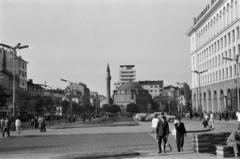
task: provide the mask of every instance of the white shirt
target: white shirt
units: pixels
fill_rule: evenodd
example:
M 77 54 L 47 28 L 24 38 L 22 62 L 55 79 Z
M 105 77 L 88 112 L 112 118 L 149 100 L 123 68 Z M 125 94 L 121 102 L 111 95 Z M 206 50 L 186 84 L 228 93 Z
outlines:
M 238 119 L 239 123 L 240 121 L 240 113 L 238 112 L 237 111 L 236 115 Z
M 159 119 L 157 118 L 153 118 L 152 121 L 152 128 L 156 128 L 159 121 Z
M 21 125 L 21 122 L 18 118 L 15 122 L 15 125 Z

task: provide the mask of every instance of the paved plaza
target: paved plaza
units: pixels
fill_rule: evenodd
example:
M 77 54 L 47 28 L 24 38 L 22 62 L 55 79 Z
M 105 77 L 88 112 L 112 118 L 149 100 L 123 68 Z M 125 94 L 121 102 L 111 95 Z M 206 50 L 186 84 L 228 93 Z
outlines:
M 156 140 L 149 134 L 151 122 L 139 122 L 139 126 L 101 127 L 83 128 L 61 129 L 47 129 L 47 133 L 42 133 L 37 130 L 33 130 L 29 129 L 23 130 L 21 134 L 17 134 L 16 132 L 11 132 L 11 138 L 0 138 L 0 159 L 13 158 L 13 159 L 26 158 L 44 159 L 59 156 L 65 154 L 101 152 L 117 152 L 128 151 L 139 152 L 141 156 L 130 157 L 132 158 L 159 158 L 160 155 L 163 159 L 177 158 L 192 159 L 196 158 L 201 159 L 210 158 L 222 158 L 214 155 L 193 153 L 192 148 L 192 139 L 191 141 L 192 134 L 197 132 L 191 132 L 188 135 L 185 140 L 184 148 L 184 152 L 178 153 L 176 149 L 176 144 L 172 135 L 169 136 L 169 143 L 173 146 L 173 151 L 170 153 L 157 155 L 158 149 Z M 215 121 L 215 129 L 210 132 L 229 132 L 236 129 L 238 124 L 236 120 L 227 122 L 223 121 Z M 188 120 L 183 120 L 188 131 L 192 131 L 196 130 L 201 131 L 209 131 L 206 129 L 202 128 L 201 121 L 196 119 L 192 120 L 186 119 Z M 173 129 L 173 124 L 170 124 L 170 129 Z M 131 158 L 126 156 L 124 157 L 117 157 L 120 158 Z M 205 133 L 203 132 L 198 132 L 199 133 Z

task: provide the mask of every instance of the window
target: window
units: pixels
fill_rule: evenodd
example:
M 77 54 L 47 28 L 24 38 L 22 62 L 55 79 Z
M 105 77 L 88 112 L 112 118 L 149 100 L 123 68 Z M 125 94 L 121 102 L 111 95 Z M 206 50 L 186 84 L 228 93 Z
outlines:
M 225 34 L 224 39 L 225 47 L 227 45 L 227 41 L 226 36 Z
M 219 80 L 221 80 L 221 70 L 219 70 Z
M 236 31 L 237 29 L 237 39 L 239 39 L 239 35 L 240 37 L 239 32 L 239 27 L 237 27 Z
M 231 38 L 231 34 L 229 32 L 228 34 L 228 44 L 230 44 Z
M 231 78 L 232 76 L 232 66 L 230 66 L 230 74 L 229 72 Z
M 223 38 L 221 38 L 221 48 L 223 48 Z
M 224 79 L 224 69 L 222 69 L 222 79 Z
M 228 78 L 228 68 L 226 68 L 226 78 Z
M 236 63 L 234 66 L 234 76 L 236 76 Z
M 231 49 L 229 49 L 229 58 L 232 58 L 231 53 Z
M 235 31 L 233 29 L 232 34 L 232 40 L 234 43 L 235 39 Z
M 233 47 L 233 57 L 235 60 L 236 56 L 235 47 Z

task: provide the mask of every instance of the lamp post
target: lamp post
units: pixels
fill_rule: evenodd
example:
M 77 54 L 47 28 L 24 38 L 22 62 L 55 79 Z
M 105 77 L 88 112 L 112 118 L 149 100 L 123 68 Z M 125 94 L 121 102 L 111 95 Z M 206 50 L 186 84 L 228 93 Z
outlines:
M 70 102 L 71 114 L 71 118 L 73 114 L 72 101 L 72 90 L 68 87 L 70 91 Z M 74 82 L 67 81 L 69 80 L 61 79 L 61 81 L 65 82 L 69 82 L 71 86 L 71 84 Z
M 44 88 L 49 87 L 51 89 L 51 93 L 50 93 L 52 96 L 52 90 L 53 90 L 51 86 L 44 84 L 38 84 L 41 86 L 46 87 Z M 54 123 L 52 115 L 52 109 L 51 111 L 51 119 L 49 121 L 49 127 L 51 125 L 51 121 L 52 121 L 52 125 L 54 125 Z
M 238 106 L 238 110 L 240 110 L 239 97 L 239 73 L 238 66 L 239 68 L 238 63 L 239 59 L 239 55 L 236 55 L 235 59 L 227 58 L 228 57 L 223 57 L 224 60 L 233 61 L 237 62 L 236 63 L 236 65 L 237 69 L 236 67 L 237 71 L 236 69 L 237 73 L 237 78 L 236 76 L 237 80 L 237 96 Z
M 199 80 L 198 79 L 199 84 L 198 93 L 197 92 L 199 101 L 198 104 L 198 108 L 200 108 L 199 113 L 201 113 L 203 112 L 202 111 L 202 107 L 200 95 L 201 91 L 200 79 L 200 75 L 203 73 L 207 72 L 209 70 L 199 71 L 201 72 L 194 70 L 196 71 L 191 71 L 194 73 L 198 74 Z M 201 114 L 200 115 L 200 120 L 202 118 L 201 115 Z
M 183 85 L 186 83 L 182 83 L 176 82 L 176 84 L 180 86 L 180 89 L 183 89 Z M 182 109 L 183 105 L 184 104 L 180 103 L 181 111 L 181 118 L 182 116 Z M 181 95 L 180 91 L 179 94 L 180 95 Z M 181 99 L 181 98 L 180 97 L 180 99 Z
M 21 43 L 19 43 L 14 47 L 4 44 L 1 44 L 0 42 L 0 46 L 6 47 L 6 48 L 10 49 L 10 53 L 12 49 L 13 51 L 13 57 L 14 55 L 13 60 L 13 121 L 15 121 L 15 114 L 16 116 L 15 111 L 15 59 L 17 55 L 17 54 L 16 50 L 19 49 L 19 50 L 22 49 L 30 47 L 27 45 L 21 46 Z M 14 130 L 15 128 L 15 123 L 14 125 Z

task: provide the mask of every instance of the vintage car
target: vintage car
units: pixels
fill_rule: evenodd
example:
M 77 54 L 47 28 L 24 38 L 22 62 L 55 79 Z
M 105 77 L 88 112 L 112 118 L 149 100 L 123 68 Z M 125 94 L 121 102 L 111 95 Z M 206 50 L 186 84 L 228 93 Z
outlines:
M 167 119 L 169 121 L 167 122 L 173 123 L 174 121 L 175 116 L 173 115 L 168 115 L 165 111 L 164 113 L 164 117 L 165 115 Z M 153 117 L 156 115 L 154 114 L 157 114 L 159 118 L 160 117 L 162 116 L 162 112 L 156 112 L 150 115 Z

